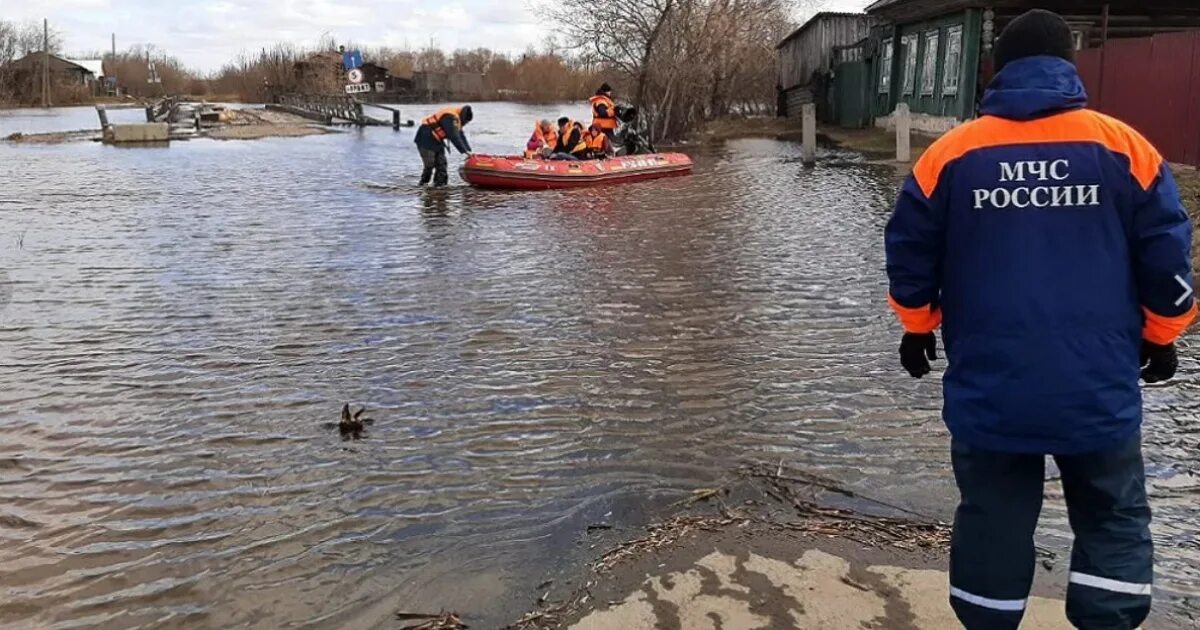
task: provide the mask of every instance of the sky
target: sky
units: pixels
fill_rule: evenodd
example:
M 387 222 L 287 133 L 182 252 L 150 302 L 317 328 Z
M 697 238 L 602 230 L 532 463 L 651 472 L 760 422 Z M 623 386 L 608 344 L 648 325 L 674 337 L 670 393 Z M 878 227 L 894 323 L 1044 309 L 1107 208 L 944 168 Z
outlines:
M 187 67 L 204 72 L 214 71 L 243 51 L 254 51 L 282 40 L 313 47 L 324 35 L 364 45 L 420 48 L 430 45 L 445 49 L 485 47 L 504 52 L 519 52 L 532 45 L 539 48 L 550 25 L 539 19 L 538 5 L 552 0 L 48 0 L 40 3 L 27 0 L 0 0 L 0 18 L 17 22 L 46 18 L 64 37 L 67 54 L 109 50 L 111 34 L 116 33 L 118 50 L 145 43 L 182 61 Z M 861 9 L 870 0 L 824 0 L 824 10 L 849 11 Z

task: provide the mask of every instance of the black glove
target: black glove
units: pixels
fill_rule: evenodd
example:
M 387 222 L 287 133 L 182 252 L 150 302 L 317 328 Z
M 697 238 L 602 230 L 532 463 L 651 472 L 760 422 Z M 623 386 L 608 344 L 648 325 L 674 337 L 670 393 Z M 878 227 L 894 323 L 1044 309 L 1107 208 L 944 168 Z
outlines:
M 901 364 L 910 375 L 915 378 L 920 378 L 931 372 L 930 361 L 938 359 L 937 352 L 937 339 L 933 332 L 925 334 L 911 333 L 905 333 L 901 341 L 900 350 Z
M 1174 377 L 1178 368 L 1178 359 L 1174 343 L 1162 345 L 1143 340 L 1141 351 L 1142 380 L 1149 384 L 1165 381 Z

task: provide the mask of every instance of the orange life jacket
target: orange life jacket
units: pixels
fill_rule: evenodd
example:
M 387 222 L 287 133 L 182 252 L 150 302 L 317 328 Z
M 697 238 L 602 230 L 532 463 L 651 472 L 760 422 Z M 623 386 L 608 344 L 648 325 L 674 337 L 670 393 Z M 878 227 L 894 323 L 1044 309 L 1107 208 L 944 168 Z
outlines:
M 603 130 L 615 130 L 618 126 L 619 122 L 616 116 L 616 107 L 614 101 L 606 95 L 599 94 L 591 97 L 590 101 L 593 115 L 592 124 Z M 607 106 L 607 116 L 601 116 L 598 110 L 601 105 Z
M 584 136 L 584 140 L 589 150 L 597 154 L 605 154 L 605 143 L 608 137 L 601 131 L 596 131 L 588 130 Z
M 541 148 L 547 148 L 552 151 L 558 148 L 558 130 L 552 126 L 549 131 L 541 131 L 541 125 L 533 125 L 533 135 L 529 141 L 531 145 L 535 139 L 538 144 L 538 149 L 526 149 L 524 156 L 527 160 L 531 160 L 538 155 Z
M 422 121 L 422 126 L 428 126 L 432 128 L 432 132 L 435 138 L 443 142 L 447 139 L 447 135 L 440 122 L 443 117 L 447 115 L 452 116 L 455 124 L 461 129 L 461 108 L 445 108 L 430 116 Z
M 560 138 L 563 142 L 569 142 L 573 130 L 578 129 L 580 133 L 578 143 L 570 147 L 565 147 L 566 153 L 575 154 L 585 151 L 588 147 L 585 137 L 586 133 L 581 124 L 573 121 L 569 121 L 562 127 L 562 131 L 559 132 Z

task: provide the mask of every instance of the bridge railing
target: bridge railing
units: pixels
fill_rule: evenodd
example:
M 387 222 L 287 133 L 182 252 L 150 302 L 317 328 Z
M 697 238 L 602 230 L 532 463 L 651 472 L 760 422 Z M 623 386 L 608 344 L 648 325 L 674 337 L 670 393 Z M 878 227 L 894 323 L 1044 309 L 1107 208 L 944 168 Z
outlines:
M 289 109 L 311 113 L 327 119 L 339 119 L 360 125 L 376 125 L 385 126 L 390 124 L 395 130 L 403 126 L 413 126 L 412 120 L 402 124 L 399 109 L 384 105 L 363 102 L 348 95 L 338 95 L 279 93 L 273 95 L 274 103 Z M 371 107 L 384 110 L 389 113 L 390 122 L 374 118 L 364 113 L 364 107 Z

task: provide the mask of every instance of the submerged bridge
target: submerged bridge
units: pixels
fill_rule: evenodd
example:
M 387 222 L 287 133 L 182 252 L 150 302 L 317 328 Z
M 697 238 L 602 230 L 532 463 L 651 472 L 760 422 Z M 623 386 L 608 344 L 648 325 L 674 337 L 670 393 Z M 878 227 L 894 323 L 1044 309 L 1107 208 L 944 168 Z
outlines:
M 410 120 L 402 122 L 400 109 L 373 103 L 366 103 L 347 95 L 291 94 L 277 94 L 267 107 L 301 116 L 327 125 L 338 124 L 350 124 L 360 126 L 390 126 L 395 129 L 414 126 L 414 122 Z M 377 118 L 364 112 L 364 108 L 370 107 L 386 112 L 390 120 Z

